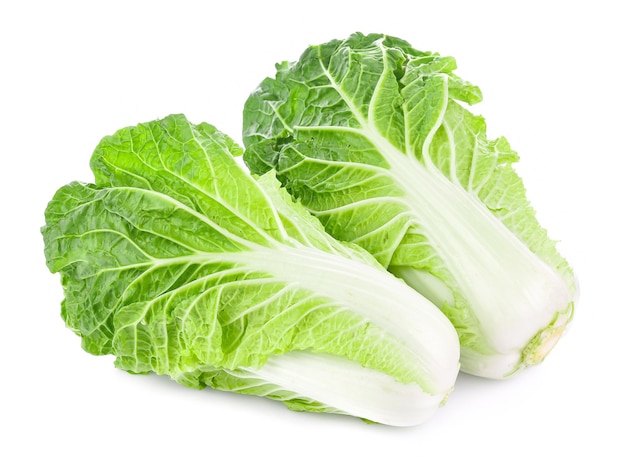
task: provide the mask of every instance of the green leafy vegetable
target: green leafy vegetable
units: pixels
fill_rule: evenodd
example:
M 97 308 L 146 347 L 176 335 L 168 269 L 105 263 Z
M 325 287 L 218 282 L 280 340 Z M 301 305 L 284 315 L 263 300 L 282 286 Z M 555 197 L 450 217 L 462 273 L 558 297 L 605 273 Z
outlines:
M 60 272 L 65 294 L 61 313 L 67 325 L 82 338 L 83 349 L 96 355 L 114 354 L 116 366 L 129 372 L 167 374 L 179 382 L 195 388 L 210 387 L 282 400 L 291 409 L 344 413 L 391 425 L 412 425 L 426 420 L 442 403 L 453 386 L 459 367 L 459 342 L 453 327 L 437 307 L 390 274 L 360 247 L 339 243 L 325 232 L 321 224 L 287 194 L 271 172 L 255 181 L 233 158 L 243 151 L 229 138 L 208 124 L 191 125 L 181 114 L 164 119 L 121 130 L 101 141 L 90 160 L 96 184 L 72 183 L 59 189 L 47 208 L 44 232 L 46 262 L 52 272 Z
M 524 186 L 512 166 L 519 158 L 504 138 L 487 139 L 484 119 L 471 113 L 465 106 L 481 101 L 481 90 L 456 76 L 454 59 L 414 49 L 404 40 L 388 36 L 355 34 L 343 41 L 337 40 L 307 49 L 298 62 L 278 64 L 275 79 L 266 79 L 245 103 L 244 116 L 245 161 L 253 173 L 261 174 L 273 168 L 291 193 L 307 207 L 337 239 L 356 243 L 374 255 L 379 262 L 436 303 L 453 322 L 461 340 L 462 371 L 500 379 L 543 360 L 571 320 L 577 288 L 572 271 L 537 220 L 525 194 Z

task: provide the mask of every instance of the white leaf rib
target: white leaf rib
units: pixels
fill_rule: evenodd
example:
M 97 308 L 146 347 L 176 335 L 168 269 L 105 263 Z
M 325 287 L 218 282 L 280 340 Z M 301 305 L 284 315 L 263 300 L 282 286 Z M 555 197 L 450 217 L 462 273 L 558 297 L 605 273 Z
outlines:
M 311 210 L 317 216 L 324 216 L 347 211 L 357 208 L 371 206 L 375 203 L 388 204 L 394 203 L 397 204 L 406 205 L 406 201 L 400 197 L 379 196 L 381 197 L 371 197 L 356 201 L 351 202 L 341 206 L 320 210 Z
M 444 118 L 442 121 L 442 126 L 446 135 L 448 139 L 449 157 L 449 177 L 452 182 L 460 186 L 460 183 L 458 179 L 456 170 L 457 166 L 456 162 L 457 160 L 456 155 L 457 155 L 455 139 L 454 138 L 454 134 L 451 128 Z
M 177 208 L 199 220 L 225 237 L 230 240 L 235 241 L 243 247 L 251 248 L 250 247 L 255 244 L 247 240 L 236 235 L 217 224 L 201 213 L 188 206 L 168 195 L 157 191 L 141 189 L 136 187 L 124 186 L 117 187 L 113 190 L 126 190 L 133 193 L 137 193 L 152 196 L 169 203 L 173 205 Z

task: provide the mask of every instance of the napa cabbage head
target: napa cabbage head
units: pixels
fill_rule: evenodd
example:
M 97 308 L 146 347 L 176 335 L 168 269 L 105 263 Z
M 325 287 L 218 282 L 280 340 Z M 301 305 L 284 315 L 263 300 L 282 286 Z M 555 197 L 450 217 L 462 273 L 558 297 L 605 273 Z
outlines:
M 389 273 L 361 248 L 336 241 L 325 232 L 321 224 L 287 194 L 271 172 L 256 180 L 234 160 L 243 150 L 228 137 L 209 124 L 191 124 L 182 114 L 123 129 L 99 142 L 90 162 L 96 180 L 93 184 L 74 182 L 59 189 L 46 209 L 44 233 L 46 263 L 52 272 L 60 273 L 65 295 L 61 314 L 68 327 L 81 337 L 83 348 L 94 355 L 114 354 L 116 366 L 129 372 L 165 374 L 185 385 L 258 395 L 282 401 L 291 409 L 347 414 L 390 425 L 413 425 L 425 421 L 444 402 L 454 383 L 459 367 L 459 343 L 453 327 L 437 307 Z
M 377 34 L 356 34 L 345 40 L 336 40 L 308 48 L 297 62 L 278 64 L 275 78 L 265 79 L 245 103 L 243 131 L 246 163 L 257 175 L 273 169 L 289 191 L 338 239 L 358 244 L 374 255 L 380 263 L 436 303 L 454 324 L 462 344 L 462 370 L 480 376 L 502 378 L 542 361 L 564 331 L 572 316 L 577 290 L 574 274 L 538 221 L 526 197 L 524 186 L 513 166 L 519 157 L 504 138 L 488 139 L 484 119 L 467 108 L 481 100 L 480 89 L 455 75 L 455 59 L 417 50 L 403 39 Z

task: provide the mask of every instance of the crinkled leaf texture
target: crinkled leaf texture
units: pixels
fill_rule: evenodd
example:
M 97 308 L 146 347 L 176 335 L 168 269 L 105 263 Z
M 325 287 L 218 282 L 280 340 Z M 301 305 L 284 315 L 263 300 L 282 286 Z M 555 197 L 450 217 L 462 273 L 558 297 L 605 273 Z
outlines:
M 266 79 L 245 103 L 244 116 L 245 162 L 257 175 L 274 168 L 287 189 L 324 223 L 326 230 L 340 240 L 356 243 L 374 255 L 380 263 L 435 302 L 453 322 L 462 342 L 462 371 L 499 379 L 543 360 L 570 321 L 577 292 L 574 274 L 536 219 L 513 163 L 519 158 L 504 138 L 488 140 L 484 119 L 471 113 L 466 106 L 481 101 L 481 90 L 454 75 L 455 59 L 417 50 L 401 39 L 377 34 L 356 34 L 343 41 L 337 40 L 307 49 L 298 62 L 278 64 L 275 79 Z
M 164 119 L 124 129 L 102 140 L 90 160 L 96 184 L 72 183 L 59 189 L 47 208 L 44 232 L 46 262 L 52 272 L 60 272 L 65 294 L 61 313 L 67 325 L 81 337 L 84 349 L 93 354 L 114 354 L 117 367 L 135 373 L 165 373 L 183 384 L 198 388 L 209 387 L 279 399 L 292 409 L 344 413 L 387 424 L 406 425 L 421 423 L 434 413 L 453 386 L 459 366 L 459 343 L 453 327 L 437 307 L 386 271 L 362 248 L 339 243 L 327 234 L 319 222 L 287 194 L 271 172 L 256 180 L 233 159 L 243 151 L 229 138 L 208 124 L 191 125 L 183 115 L 171 115 Z

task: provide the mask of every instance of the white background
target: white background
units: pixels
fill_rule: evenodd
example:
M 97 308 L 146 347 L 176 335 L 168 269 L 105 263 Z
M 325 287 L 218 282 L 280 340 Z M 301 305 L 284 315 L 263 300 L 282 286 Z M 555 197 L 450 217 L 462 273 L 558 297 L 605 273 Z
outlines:
M 0 8 L 0 280 L 1 286 L 0 379 L 1 459 L 43 458 L 245 458 L 454 458 L 565 458 L 624 458 L 624 376 L 626 324 L 624 223 L 625 108 L 624 23 L 616 2 L 540 2 L 414 1 L 210 2 L 173 1 L 4 2 Z M 415 47 L 457 57 L 459 75 L 481 87 L 485 101 L 474 109 L 486 117 L 491 137 L 505 135 L 522 157 L 518 167 L 539 217 L 577 272 L 582 292 L 572 327 L 543 364 L 508 381 L 490 381 L 461 375 L 447 405 L 423 426 L 402 429 L 368 424 L 346 417 L 290 412 L 277 402 L 213 391 L 193 391 L 156 376 L 133 376 L 113 368 L 111 357 L 94 357 L 81 350 L 79 339 L 66 329 L 59 315 L 62 293 L 58 277 L 47 272 L 40 233 L 45 206 L 57 188 L 73 179 L 90 181 L 89 156 L 100 138 L 122 127 L 182 112 L 193 122 L 208 121 L 240 141 L 241 109 L 247 96 L 265 76 L 272 76 L 274 62 L 297 59 L 306 46 L 357 32 L 382 32 L 407 39 Z

